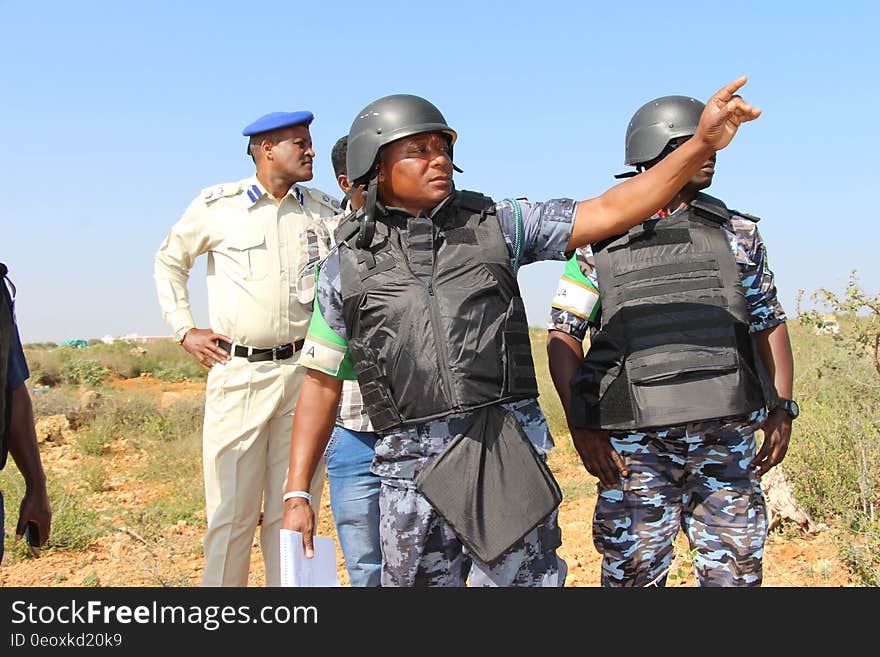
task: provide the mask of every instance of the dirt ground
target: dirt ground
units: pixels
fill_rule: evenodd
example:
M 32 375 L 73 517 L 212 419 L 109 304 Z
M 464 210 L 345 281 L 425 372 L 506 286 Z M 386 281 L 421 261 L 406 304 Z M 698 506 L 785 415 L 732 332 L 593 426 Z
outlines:
M 199 582 L 204 561 L 200 543 L 204 527 L 181 521 L 163 530 L 161 537 L 148 540 L 128 528 L 120 526 L 112 533 L 97 540 L 85 551 L 46 550 L 39 559 L 29 558 L 0 566 L 0 587 L 58 586 L 196 586 Z M 810 535 L 798 529 L 774 530 L 768 538 L 764 561 L 764 585 L 774 587 L 835 587 L 852 585 L 850 576 L 840 559 L 832 528 Z M 600 559 L 591 541 L 591 518 L 595 500 L 593 479 L 578 466 L 551 457 L 551 465 L 563 489 L 580 491 L 563 502 L 559 512 L 564 541 L 559 553 L 568 565 L 567 587 L 599 586 Z M 100 495 L 100 507 L 145 505 L 162 491 L 127 476 L 140 455 L 121 441 L 112 444 L 105 460 L 109 484 Z M 184 395 L 203 394 L 203 383 L 189 382 L 174 385 L 142 378 L 113 382 L 115 386 L 153 391 L 166 404 Z M 54 441 L 41 444 L 42 457 L 48 474 L 76 467 L 77 457 L 72 445 Z M 678 537 L 669 586 L 694 586 L 683 536 Z M 319 517 L 318 534 L 336 538 L 326 486 Z M 264 585 L 263 566 L 256 535 L 253 548 L 249 586 Z M 348 578 L 337 542 L 338 575 L 341 585 L 347 586 Z

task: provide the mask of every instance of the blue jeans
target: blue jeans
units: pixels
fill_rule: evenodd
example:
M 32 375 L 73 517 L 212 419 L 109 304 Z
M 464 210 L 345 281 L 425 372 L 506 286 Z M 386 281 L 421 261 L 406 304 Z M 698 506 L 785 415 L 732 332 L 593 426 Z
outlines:
M 330 489 L 330 502 L 339 541 L 352 587 L 374 587 L 380 585 L 382 561 L 379 533 L 379 502 L 380 478 L 370 472 L 377 435 L 371 432 L 356 432 L 337 425 L 334 428 L 324 454 Z

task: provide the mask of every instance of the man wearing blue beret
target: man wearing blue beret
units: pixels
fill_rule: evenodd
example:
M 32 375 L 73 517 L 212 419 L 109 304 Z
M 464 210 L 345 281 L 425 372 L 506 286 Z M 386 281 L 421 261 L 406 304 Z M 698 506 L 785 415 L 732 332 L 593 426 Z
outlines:
M 205 565 L 202 586 L 247 586 L 253 535 L 263 512 L 260 536 L 267 586 L 277 586 L 280 581 L 279 535 L 293 411 L 304 372 L 297 363 L 312 310 L 315 278 L 301 273 L 312 271 L 319 255 L 316 242 L 305 238 L 306 227 L 338 212 L 339 202 L 323 192 L 300 184 L 312 179 L 314 154 L 309 128 L 314 116 L 310 111 L 267 113 L 243 129 L 242 134 L 248 138 L 247 152 L 256 164 L 256 174 L 241 181 L 208 186 L 190 204 L 168 234 L 155 256 L 155 278 L 162 314 L 174 332 L 178 343 L 208 369 L 203 437 L 203 462 L 208 526 L 204 539 Z M 198 328 L 191 314 L 187 285 L 190 271 L 197 257 L 207 253 L 210 328 Z M 324 473 L 318 470 L 307 493 L 314 508 L 318 508 Z

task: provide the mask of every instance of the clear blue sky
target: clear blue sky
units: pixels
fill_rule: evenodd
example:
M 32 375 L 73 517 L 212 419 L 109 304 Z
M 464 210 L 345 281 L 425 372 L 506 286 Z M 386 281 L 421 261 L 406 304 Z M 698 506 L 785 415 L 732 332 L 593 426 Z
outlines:
M 706 98 L 740 74 L 750 76 L 742 95 L 765 111 L 720 155 L 712 192 L 733 207 L 759 216 L 783 303 L 792 316 L 796 291 L 824 286 L 841 291 L 854 267 L 867 291 L 880 290 L 879 231 L 870 199 L 879 149 L 878 11 L 872 3 L 492 2 L 168 2 L 0 2 L 0 122 L 4 155 L 0 162 L 5 199 L 0 205 L 0 259 L 8 264 L 19 291 L 18 320 L 25 342 L 133 333 L 170 334 L 161 318 L 152 277 L 153 255 L 166 233 L 201 187 L 250 176 L 253 166 L 245 154 L 241 127 L 269 111 L 308 109 L 317 115 L 311 129 L 318 157 L 312 186 L 337 194 L 328 151 L 363 106 L 389 93 L 414 93 L 432 100 L 458 132 L 456 186 L 502 198 L 508 196 L 590 198 L 615 183 L 612 174 L 622 171 L 624 133 L 630 116 L 646 100 L 671 93 Z M 519 276 L 531 325 L 542 325 L 563 264 L 542 263 L 523 268 Z M 197 322 L 208 323 L 203 257 L 191 275 L 190 290 Z

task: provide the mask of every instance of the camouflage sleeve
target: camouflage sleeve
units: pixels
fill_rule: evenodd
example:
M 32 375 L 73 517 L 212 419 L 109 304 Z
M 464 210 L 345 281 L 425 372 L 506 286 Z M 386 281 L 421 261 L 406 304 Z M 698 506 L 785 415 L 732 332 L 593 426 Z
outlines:
M 735 215 L 732 220 L 736 258 L 740 273 L 740 280 L 745 289 L 746 297 L 751 319 L 749 331 L 754 332 L 769 329 L 786 321 L 786 315 L 778 299 L 774 275 L 768 264 L 766 249 L 756 223 Z
M 514 258 L 519 252 L 519 265 L 545 260 L 566 260 L 565 248 L 570 240 L 576 206 L 576 201 L 569 199 L 554 199 L 544 202 L 533 202 L 523 199 L 517 199 L 515 203 L 507 199 L 496 204 L 496 213 L 509 250 Z M 521 228 L 517 230 L 517 205 L 520 211 Z
M 593 256 L 590 245 L 578 248 L 567 262 L 556 293 L 552 302 L 548 330 L 558 330 L 569 334 L 583 343 L 591 326 L 597 325 L 601 306 Z
M 334 250 L 322 264 L 317 274 L 316 304 L 301 353 L 298 365 L 323 372 L 335 378 L 348 380 L 356 378 L 353 366 L 347 345 L 347 335 L 343 319 L 338 252 Z
M 300 258 L 304 263 L 298 272 L 297 291 L 297 299 L 306 306 L 312 306 L 315 294 L 315 280 L 318 264 L 328 256 L 333 244 L 332 232 L 335 225 L 335 216 L 331 218 L 319 218 L 312 221 L 305 229 L 300 237 Z
M 316 298 L 323 317 L 329 328 L 337 334 L 342 340 L 347 341 L 347 336 L 343 314 L 339 255 L 338 250 L 332 250 L 320 266 L 316 294 Z

